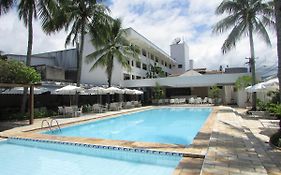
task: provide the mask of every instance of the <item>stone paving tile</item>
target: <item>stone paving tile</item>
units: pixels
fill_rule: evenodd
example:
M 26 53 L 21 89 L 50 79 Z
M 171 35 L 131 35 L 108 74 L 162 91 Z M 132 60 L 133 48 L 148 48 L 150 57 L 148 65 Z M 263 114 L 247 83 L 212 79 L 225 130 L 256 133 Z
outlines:
M 201 174 L 208 174 L 212 173 L 217 174 L 267 174 L 266 170 L 263 166 L 258 154 L 255 150 L 253 145 L 254 143 L 248 136 L 245 132 L 243 126 L 243 119 L 239 116 L 235 115 L 234 112 L 219 112 L 217 116 L 217 120 L 215 124 L 211 138 L 208 152 L 204 161 Z
M 264 174 L 281 175 L 281 151 L 272 148 L 268 143 L 269 138 L 268 136 L 274 132 L 275 127 L 271 128 L 263 123 L 275 123 L 277 122 L 255 119 L 243 118 L 239 115 L 237 115 L 233 112 L 219 112 L 217 120 L 215 123 L 208 151 L 203 164 L 201 174 L 239 174 L 252 175 Z

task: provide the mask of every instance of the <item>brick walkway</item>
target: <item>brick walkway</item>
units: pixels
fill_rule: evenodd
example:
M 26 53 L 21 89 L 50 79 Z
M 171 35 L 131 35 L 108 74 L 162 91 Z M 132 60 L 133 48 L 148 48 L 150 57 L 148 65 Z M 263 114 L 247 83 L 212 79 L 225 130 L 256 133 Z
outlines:
M 261 174 L 270 174 L 274 175 L 281 174 L 281 151 L 275 150 L 270 147 L 266 141 L 268 141 L 268 136 L 263 135 L 261 131 L 265 129 L 259 120 L 255 119 L 247 119 L 243 118 L 239 115 L 237 115 L 231 110 L 222 110 L 218 113 L 217 118 L 210 141 L 209 149 L 204 161 L 201 174 L 221 174 L 225 175 L 232 174 L 245 174 L 249 175 L 254 174 L 256 175 Z

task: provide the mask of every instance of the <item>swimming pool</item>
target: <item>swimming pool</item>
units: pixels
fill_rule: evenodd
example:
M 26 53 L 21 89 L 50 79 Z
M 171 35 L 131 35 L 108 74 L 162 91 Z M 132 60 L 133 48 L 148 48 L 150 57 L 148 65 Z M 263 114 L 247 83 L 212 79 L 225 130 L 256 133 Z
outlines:
M 135 141 L 159 143 L 178 144 L 186 145 L 191 144 L 194 138 L 204 123 L 211 112 L 211 108 L 183 108 L 177 107 L 175 108 L 165 108 L 155 109 L 123 115 L 119 117 L 101 120 L 63 128 L 61 131 L 57 130 L 53 132 L 48 131 L 43 133 L 48 134 L 64 136 L 71 136 L 89 138 L 98 138 L 116 140 L 122 140 Z
M 0 155 L 1 159 L 0 168 L 1 175 L 51 175 L 55 174 L 58 175 L 96 175 L 141 175 L 145 174 L 162 175 L 168 175 L 172 174 L 175 168 L 181 159 L 181 155 L 163 152 L 150 152 L 146 150 L 128 149 L 126 151 L 111 147 L 82 144 L 77 144 L 64 142 L 46 141 L 37 141 L 17 139 L 10 139 L 6 141 L 0 141 Z

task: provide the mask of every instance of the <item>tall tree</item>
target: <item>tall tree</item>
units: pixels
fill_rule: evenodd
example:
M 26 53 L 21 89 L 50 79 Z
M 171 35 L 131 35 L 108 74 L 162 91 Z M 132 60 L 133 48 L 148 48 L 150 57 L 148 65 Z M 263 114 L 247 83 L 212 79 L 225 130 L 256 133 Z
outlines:
M 77 63 L 77 86 L 80 86 L 81 74 L 81 70 L 84 45 L 85 34 L 88 33 L 91 25 L 95 21 L 102 21 L 97 18 L 105 16 L 109 10 L 106 6 L 102 4 L 102 0 L 59 0 L 59 5 L 56 12 L 52 14 L 51 20 L 48 20 L 44 23 L 43 28 L 49 34 L 55 31 L 59 31 L 64 28 L 65 30 L 69 32 L 66 38 L 65 44 L 66 46 L 70 44 L 75 45 L 79 49 Z
M 271 45 L 270 39 L 267 32 L 266 27 L 271 26 L 275 26 L 275 23 L 273 19 L 274 14 L 274 10 L 271 5 L 267 2 L 263 0 L 223 0 L 216 10 L 216 15 L 228 14 L 228 16 L 218 22 L 213 28 L 213 32 L 217 33 L 221 33 L 231 30 L 221 49 L 224 55 L 226 53 L 230 50 L 235 47 L 237 42 L 244 36 L 248 36 L 250 45 L 250 53 L 251 55 L 249 60 L 252 76 L 252 85 L 256 84 L 255 59 L 254 41 L 253 36 L 254 32 L 258 34 L 270 47 Z M 252 93 L 252 109 L 256 111 L 256 93 Z
M 278 71 L 279 87 L 279 102 L 281 102 L 281 0 L 274 0 L 275 14 L 276 22 L 277 38 L 277 48 L 278 64 Z M 281 133 L 281 120 L 280 118 L 279 125 L 279 133 Z
M 276 21 L 277 37 L 277 48 L 278 64 L 278 71 L 279 87 L 279 100 L 281 103 L 281 1 L 279 0 L 274 0 L 275 13 Z
M 81 78 L 82 61 L 83 55 L 85 34 L 89 32 L 89 28 L 92 23 L 97 20 L 100 21 L 100 20 L 96 19 L 103 16 L 106 16 L 106 13 L 110 11 L 106 6 L 102 4 L 102 0 L 58 0 L 58 7 L 56 11 L 52 15 L 50 20 L 46 20 L 43 26 L 43 28 L 47 33 L 51 33 L 55 31 L 59 31 L 64 28 L 69 32 L 66 38 L 65 44 L 66 46 L 72 43 L 73 47 L 76 43 L 77 53 L 77 77 L 76 82 L 78 87 L 80 86 Z M 77 92 L 76 97 L 76 102 L 78 105 L 78 99 L 79 95 Z
M 126 39 L 127 34 L 125 29 L 122 29 L 121 22 L 121 19 L 111 20 L 99 27 L 98 31 L 95 24 L 94 27 L 90 32 L 92 39 L 92 44 L 96 47 L 96 51 L 90 54 L 86 58 L 86 63 L 94 63 L 91 69 L 92 70 L 99 66 L 103 67 L 106 69 L 108 85 L 109 87 L 111 86 L 112 74 L 114 66 L 114 59 L 116 59 L 121 65 L 129 70 L 131 69 L 130 64 L 127 62 L 132 59 L 139 59 L 139 55 L 140 51 L 138 47 L 129 43 Z
M 28 32 L 28 43 L 27 48 L 26 65 L 30 67 L 31 61 L 32 50 L 33 42 L 33 19 L 37 20 L 39 15 L 39 18 L 43 21 L 47 19 L 48 19 L 52 9 L 54 8 L 56 4 L 56 0 L 1 0 L 0 3 L 0 16 L 9 12 L 12 8 L 17 8 L 18 15 L 21 21 L 22 19 L 26 28 L 27 26 Z M 25 110 L 26 103 L 27 99 L 27 88 L 24 88 L 24 91 L 22 103 L 21 112 L 24 112 Z

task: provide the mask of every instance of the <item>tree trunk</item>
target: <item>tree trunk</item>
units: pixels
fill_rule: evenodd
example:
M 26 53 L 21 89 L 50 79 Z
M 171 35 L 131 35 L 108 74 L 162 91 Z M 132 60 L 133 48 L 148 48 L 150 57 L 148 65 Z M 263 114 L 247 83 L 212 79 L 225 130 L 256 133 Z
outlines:
M 84 45 L 85 29 L 85 19 L 83 19 L 83 22 L 81 30 L 80 42 L 79 47 L 80 50 L 79 51 L 77 65 L 77 82 L 76 82 L 78 87 L 80 87 L 81 77 L 82 64 L 83 54 Z M 76 104 L 78 107 L 79 103 L 79 93 L 76 93 Z
M 107 66 L 107 70 L 108 82 L 108 86 L 111 87 L 112 79 L 113 65 L 114 57 L 112 56 L 110 61 L 109 62 Z
M 275 10 L 276 23 L 277 35 L 277 48 L 278 64 L 278 73 L 279 87 L 279 102 L 281 102 L 281 1 L 279 0 L 274 0 Z M 281 134 L 281 120 L 280 118 L 279 125 L 279 131 Z
M 31 65 L 32 46 L 33 44 L 33 11 L 32 7 L 30 7 L 28 17 L 28 45 L 27 50 L 26 65 L 29 66 Z M 21 113 L 24 113 L 26 110 L 27 96 L 28 88 L 25 87 L 23 93 L 23 95 L 21 107 Z
M 277 37 L 277 48 L 278 64 L 278 71 L 279 87 L 279 102 L 281 102 L 281 2 L 280 0 L 276 0 L 274 1 L 275 5 L 275 11 L 276 21 Z
M 254 47 L 253 34 L 253 30 L 252 25 L 249 25 L 249 33 L 250 47 L 251 57 L 249 61 L 251 66 L 252 80 L 252 86 L 256 84 L 256 80 L 255 63 L 255 54 Z M 253 94 L 252 92 L 252 110 L 256 110 L 256 104 L 257 96 L 255 91 Z

